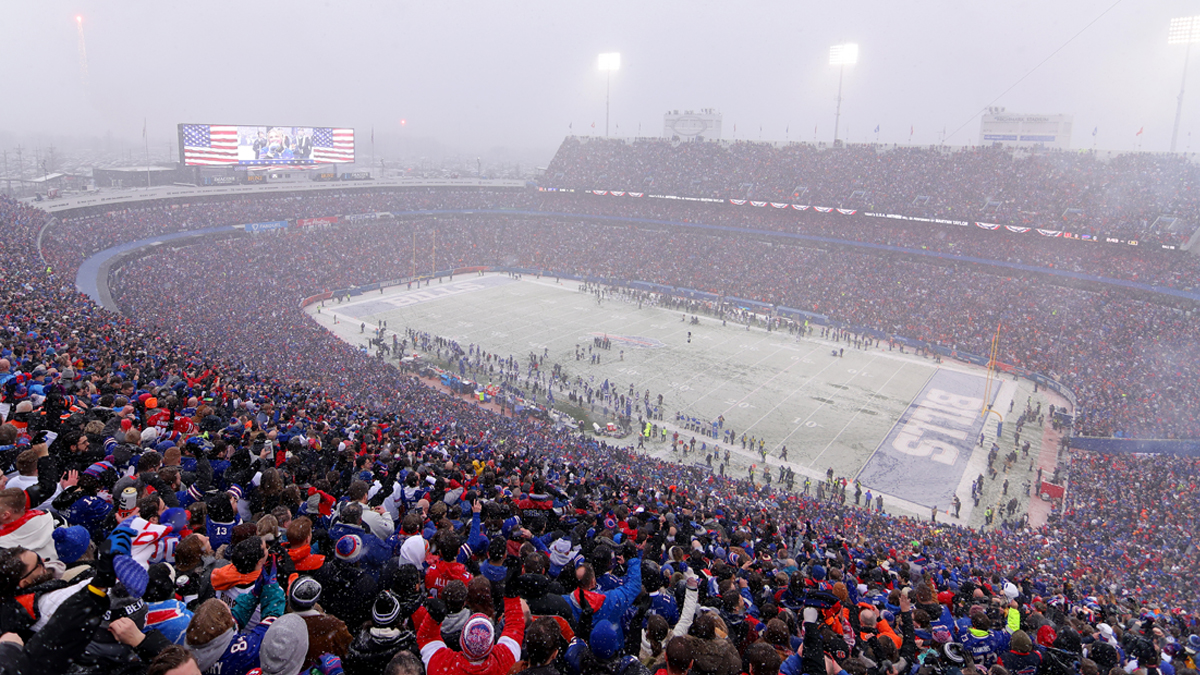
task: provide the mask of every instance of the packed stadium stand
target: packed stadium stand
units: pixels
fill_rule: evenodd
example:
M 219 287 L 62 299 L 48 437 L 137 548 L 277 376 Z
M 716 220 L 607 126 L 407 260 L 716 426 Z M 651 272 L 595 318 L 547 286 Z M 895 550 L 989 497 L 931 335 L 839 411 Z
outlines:
M 192 661 L 204 673 L 614 673 L 963 674 L 1189 673 L 1199 644 L 1196 456 L 1064 451 L 1061 471 L 1072 485 L 1045 526 L 1028 528 L 1018 517 L 979 529 L 895 514 L 860 503 L 853 477 L 829 476 L 818 495 L 652 457 L 610 440 L 565 431 L 542 415 L 477 405 L 342 341 L 303 313 L 302 298 L 414 276 L 407 264 L 417 250 L 435 257 L 419 275 L 482 268 L 552 273 L 606 285 L 635 282 L 743 298 L 820 315 L 839 328 L 952 353 L 985 354 L 1000 325 L 999 365 L 1058 387 L 1076 400 L 1069 424 L 1079 437 L 1200 439 L 1196 255 L 1182 251 L 1197 223 L 1194 165 L 1157 156 L 1019 155 L 1009 151 L 855 147 L 833 151 L 798 145 L 600 141 L 568 138 L 537 187 L 379 187 L 220 196 L 215 192 L 46 211 L 0 198 L 3 313 L 0 377 L 6 423 L 0 427 L 0 633 L 20 638 L 0 640 L 0 673 L 167 673 Z M 76 287 L 77 273 L 91 256 L 125 242 L 216 227 L 230 235 L 186 246 L 150 246 L 101 278 L 121 312 L 103 309 Z M 464 351 L 443 337 L 413 335 L 414 347 Z M 1037 234 L 1024 227 L 1120 239 L 1123 243 Z M 877 218 L 873 212 L 950 222 Z M 287 223 L 258 234 L 254 223 Z

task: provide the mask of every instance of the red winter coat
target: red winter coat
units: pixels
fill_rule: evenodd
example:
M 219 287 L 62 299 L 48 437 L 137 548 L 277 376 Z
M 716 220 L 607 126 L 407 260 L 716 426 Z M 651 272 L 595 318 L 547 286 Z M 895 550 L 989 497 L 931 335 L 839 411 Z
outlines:
M 520 657 L 525 626 L 519 598 L 505 598 L 504 621 L 505 628 L 500 638 L 486 658 L 482 662 L 472 663 L 463 653 L 449 649 L 441 639 L 440 624 L 434 621 L 422 606 L 413 616 L 414 623 L 418 626 L 417 640 L 422 660 L 426 667 L 426 675 L 508 675 Z

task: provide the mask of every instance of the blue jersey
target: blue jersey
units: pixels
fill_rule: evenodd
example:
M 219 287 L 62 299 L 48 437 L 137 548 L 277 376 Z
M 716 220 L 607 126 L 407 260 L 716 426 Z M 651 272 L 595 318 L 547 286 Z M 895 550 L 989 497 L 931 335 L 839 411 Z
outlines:
M 1009 636 L 1006 632 L 996 631 L 986 632 L 971 628 L 963 640 L 963 647 L 971 652 L 976 663 L 982 664 L 984 668 L 989 668 L 997 662 L 999 655 L 1009 649 Z
M 235 514 L 233 522 L 217 522 L 206 516 L 206 534 L 210 541 L 210 545 L 215 549 L 219 547 L 223 544 L 230 544 L 232 536 L 232 530 L 241 523 L 240 517 Z
M 595 580 L 600 591 L 605 592 L 615 589 L 622 585 L 623 581 L 610 571 L 602 575 Z
M 262 640 L 269 627 L 274 621 L 276 617 L 269 617 L 263 619 L 253 630 L 236 635 L 218 661 L 206 671 L 203 675 L 242 675 L 255 668 L 259 668 L 259 652 Z
M 651 605 L 650 612 L 661 616 L 667 620 L 668 625 L 673 626 L 679 621 L 679 610 L 678 605 L 674 596 L 666 592 L 660 590 L 650 594 L 651 600 Z

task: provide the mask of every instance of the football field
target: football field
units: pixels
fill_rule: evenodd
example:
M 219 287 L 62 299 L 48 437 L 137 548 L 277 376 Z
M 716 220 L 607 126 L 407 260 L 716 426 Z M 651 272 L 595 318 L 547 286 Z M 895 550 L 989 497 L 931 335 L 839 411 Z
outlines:
M 712 450 L 717 441 L 676 425 L 676 413 L 709 424 L 720 416 L 740 441 L 720 447 L 731 452 L 727 473 L 744 476 L 753 463 L 761 482 L 762 455 L 741 446 L 741 434 L 763 440 L 774 479 L 783 464 L 796 472 L 798 491 L 805 477 L 823 478 L 829 469 L 885 496 L 884 510 L 928 517 L 932 505 L 946 513 L 956 492 L 963 502 L 962 523 L 971 518 L 970 481 L 986 467 L 986 448 L 995 438 L 996 424 L 985 424 L 980 408 L 985 395 L 1002 411 L 1025 386 L 1007 377 L 985 389 L 984 370 L 959 363 L 937 364 L 933 359 L 889 349 L 886 343 L 862 349 L 821 337 L 819 327 L 805 338 L 701 316 L 697 325 L 677 311 L 610 298 L 599 301 L 573 281 L 491 274 L 464 276 L 411 289 L 402 286 L 308 307 L 311 317 L 352 344 L 366 345 L 373 327 L 387 322 L 387 340 L 412 328 L 526 362 L 530 354 L 545 355 L 543 371 L 558 363 L 574 381 L 577 375 L 597 386 L 606 380 L 624 394 L 632 387 L 638 401 L 648 389 L 652 404 L 662 394 L 665 428 Z M 705 452 L 676 456 L 667 442 L 646 443 L 646 453 L 703 464 Z M 599 351 L 600 363 L 592 363 L 588 352 L 595 337 L 609 338 L 613 348 Z M 593 422 L 606 422 L 603 408 L 583 406 Z M 557 391 L 556 403 L 567 403 L 567 392 Z M 986 435 L 986 447 L 978 444 L 980 434 Z

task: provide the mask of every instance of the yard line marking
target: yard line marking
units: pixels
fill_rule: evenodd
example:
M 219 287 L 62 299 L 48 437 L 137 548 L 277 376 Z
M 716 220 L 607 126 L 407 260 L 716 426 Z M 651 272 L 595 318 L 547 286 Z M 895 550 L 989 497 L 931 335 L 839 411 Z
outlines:
M 803 428 L 804 424 L 819 412 L 828 403 L 822 402 L 799 424 L 780 442 L 781 445 L 785 444 L 796 432 Z M 869 369 L 865 367 L 860 369 L 849 378 L 844 384 L 847 384 L 860 374 Z M 874 355 L 867 365 L 868 367 L 878 359 L 880 355 Z
M 816 457 L 810 462 L 810 466 L 815 465 L 816 461 L 828 450 L 854 421 L 865 408 L 865 404 L 857 410 L 846 423 L 843 427 Z M 903 363 L 882 386 L 874 392 L 877 395 L 905 368 Z M 856 372 L 855 376 L 859 375 Z

